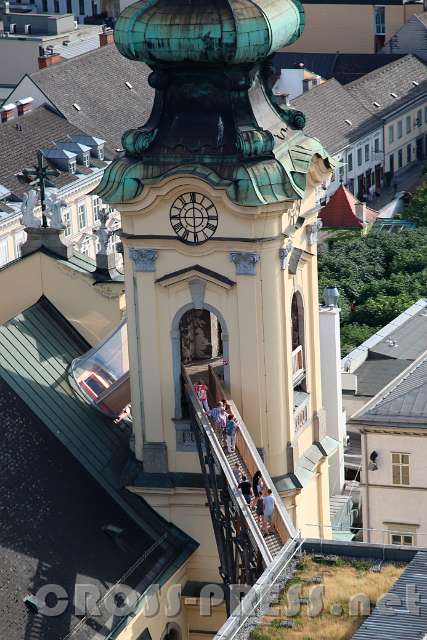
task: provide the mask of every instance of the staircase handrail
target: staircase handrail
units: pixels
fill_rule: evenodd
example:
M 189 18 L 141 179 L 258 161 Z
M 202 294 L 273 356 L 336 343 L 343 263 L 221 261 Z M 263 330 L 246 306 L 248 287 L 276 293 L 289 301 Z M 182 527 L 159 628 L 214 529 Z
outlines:
M 223 472 L 228 485 L 231 488 L 230 495 L 233 501 L 243 515 L 248 528 L 248 532 L 252 540 L 252 542 L 260 552 L 265 566 L 267 566 L 272 562 L 273 558 L 265 540 L 246 501 L 238 488 L 238 484 L 227 458 L 219 442 L 215 432 L 207 416 L 202 409 L 201 405 L 194 391 L 193 385 L 187 371 L 183 365 L 182 373 L 189 400 L 190 400 L 196 417 L 196 421 L 207 437 L 216 460 Z
M 215 381 L 216 388 L 220 390 L 222 398 L 226 398 L 233 410 L 233 412 L 238 421 L 239 427 L 239 435 L 242 439 L 250 454 L 257 469 L 260 471 L 263 478 L 270 488 L 275 499 L 275 508 L 273 516 L 273 523 L 281 538 L 284 545 L 286 541 L 281 534 L 283 524 L 288 534 L 287 538 L 295 538 L 297 535 L 297 531 L 266 467 L 240 414 L 233 400 L 228 398 L 217 375 L 211 366 L 209 366 L 209 373 Z

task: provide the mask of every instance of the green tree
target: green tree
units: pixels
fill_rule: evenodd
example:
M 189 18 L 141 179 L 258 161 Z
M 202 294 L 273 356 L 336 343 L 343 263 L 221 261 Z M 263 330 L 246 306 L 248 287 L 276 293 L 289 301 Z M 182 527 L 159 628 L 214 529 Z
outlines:
M 423 182 L 416 190 L 408 207 L 405 209 L 404 216 L 407 219 L 413 220 L 419 227 L 427 227 L 427 182 Z

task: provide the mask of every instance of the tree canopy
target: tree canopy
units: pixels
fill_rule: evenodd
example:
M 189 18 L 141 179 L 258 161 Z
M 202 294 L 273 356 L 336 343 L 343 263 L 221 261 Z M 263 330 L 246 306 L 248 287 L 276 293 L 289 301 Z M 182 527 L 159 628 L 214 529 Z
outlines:
M 342 354 L 346 354 L 402 312 L 421 297 L 427 297 L 427 228 L 419 228 L 390 235 L 382 231 L 372 232 L 367 236 L 356 234 L 352 237 L 333 238 L 329 240 L 329 250 L 319 254 L 319 292 L 322 297 L 324 287 L 329 285 L 336 286 L 340 292 Z

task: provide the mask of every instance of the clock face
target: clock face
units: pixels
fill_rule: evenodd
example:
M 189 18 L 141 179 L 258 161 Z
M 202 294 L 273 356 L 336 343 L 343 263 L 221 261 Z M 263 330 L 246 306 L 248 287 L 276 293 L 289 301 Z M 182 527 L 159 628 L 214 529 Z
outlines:
M 214 235 L 218 224 L 218 214 L 214 204 L 211 200 L 202 194 L 195 192 L 189 192 L 181 195 L 175 200 L 170 209 L 170 222 L 176 234 L 181 241 L 188 244 L 201 244 L 205 242 Z

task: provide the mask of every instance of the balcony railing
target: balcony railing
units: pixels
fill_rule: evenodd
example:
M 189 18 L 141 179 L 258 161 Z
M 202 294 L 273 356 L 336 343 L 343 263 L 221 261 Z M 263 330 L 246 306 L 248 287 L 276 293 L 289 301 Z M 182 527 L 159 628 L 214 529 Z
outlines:
M 308 397 L 305 401 L 294 410 L 294 427 L 295 435 L 302 431 L 304 427 L 308 422 L 309 408 L 309 402 Z
M 304 361 L 303 347 L 300 344 L 292 353 L 292 362 L 293 384 L 295 385 L 302 381 L 305 376 Z

